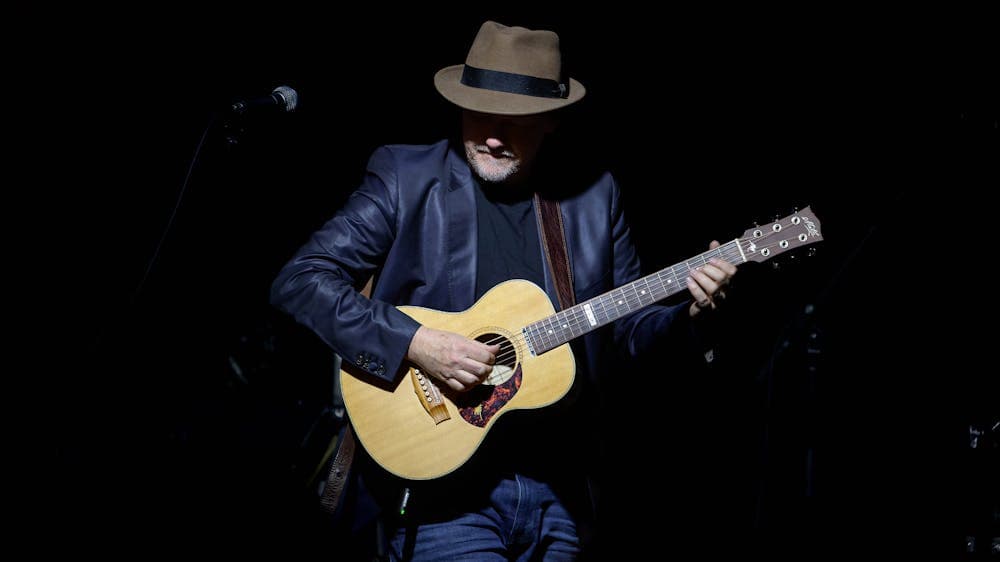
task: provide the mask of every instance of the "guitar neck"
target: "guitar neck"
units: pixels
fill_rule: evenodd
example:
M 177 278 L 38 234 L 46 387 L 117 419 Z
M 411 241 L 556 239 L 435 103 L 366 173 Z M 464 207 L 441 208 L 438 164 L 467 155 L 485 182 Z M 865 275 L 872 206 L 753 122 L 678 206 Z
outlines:
M 658 271 L 524 327 L 522 332 L 536 356 L 629 314 L 686 289 L 686 281 L 692 270 L 706 265 L 711 258 L 717 258 L 736 265 L 748 261 L 742 245 L 744 241 L 737 238 L 718 247 Z

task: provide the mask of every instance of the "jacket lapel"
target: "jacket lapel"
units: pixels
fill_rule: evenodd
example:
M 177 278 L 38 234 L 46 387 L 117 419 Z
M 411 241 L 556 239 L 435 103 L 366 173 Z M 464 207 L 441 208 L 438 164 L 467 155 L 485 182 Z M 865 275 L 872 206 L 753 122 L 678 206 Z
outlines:
M 465 310 L 474 304 L 475 294 L 475 281 L 477 269 L 477 225 L 474 186 L 469 165 L 452 149 L 449 156 L 451 170 L 450 183 L 445 195 L 445 204 L 448 223 L 448 264 L 447 275 L 449 286 L 449 296 L 453 312 Z

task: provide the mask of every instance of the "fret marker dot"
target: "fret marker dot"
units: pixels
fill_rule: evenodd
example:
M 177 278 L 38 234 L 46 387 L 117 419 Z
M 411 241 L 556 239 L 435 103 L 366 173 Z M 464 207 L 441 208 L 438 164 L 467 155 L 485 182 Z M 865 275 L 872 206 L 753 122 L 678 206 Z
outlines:
M 620 300 L 616 303 L 619 305 L 623 304 L 623 301 Z
M 641 294 L 644 294 L 642 295 L 646 294 L 646 292 L 644 289 L 642 292 L 641 290 Z
M 551 330 L 548 330 L 548 334 L 553 334 L 553 330 L 549 329 Z
M 672 279 L 668 279 L 667 282 L 667 283 L 671 283 L 673 281 Z
M 562 326 L 564 329 L 568 327 L 568 325 L 567 324 L 563 324 Z

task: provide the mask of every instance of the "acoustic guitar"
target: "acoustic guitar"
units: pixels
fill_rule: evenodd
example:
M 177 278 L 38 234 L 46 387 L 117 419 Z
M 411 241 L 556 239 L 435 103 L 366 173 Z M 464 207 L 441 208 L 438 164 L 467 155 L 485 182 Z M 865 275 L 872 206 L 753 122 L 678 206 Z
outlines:
M 375 461 L 394 475 L 413 480 L 435 479 L 453 471 L 470 459 L 500 417 L 511 410 L 545 407 L 565 396 L 575 379 L 575 360 L 567 342 L 685 289 L 690 270 L 703 266 L 713 257 L 735 264 L 766 261 L 782 253 L 821 241 L 820 224 L 808 206 L 773 223 L 748 229 L 741 237 L 557 313 L 544 290 L 526 280 L 509 280 L 492 288 L 468 310 L 451 313 L 413 306 L 399 306 L 400 310 L 426 326 L 459 333 L 488 344 L 501 344 L 494 368 L 482 384 L 469 392 L 458 393 L 412 366 L 401 379 L 390 384 L 348 366 L 341 373 L 341 387 L 344 401 L 357 437 Z

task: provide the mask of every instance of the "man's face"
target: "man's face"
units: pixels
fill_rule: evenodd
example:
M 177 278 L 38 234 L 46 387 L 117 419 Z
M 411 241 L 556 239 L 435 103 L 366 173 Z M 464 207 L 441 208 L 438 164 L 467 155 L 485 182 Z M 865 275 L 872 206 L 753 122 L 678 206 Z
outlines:
M 525 176 L 538 152 L 545 134 L 552 131 L 554 127 L 554 119 L 548 114 L 543 114 L 524 116 L 507 116 L 474 112 L 466 110 L 463 114 L 463 138 L 467 159 L 474 172 L 483 180 L 494 183 L 519 180 Z

